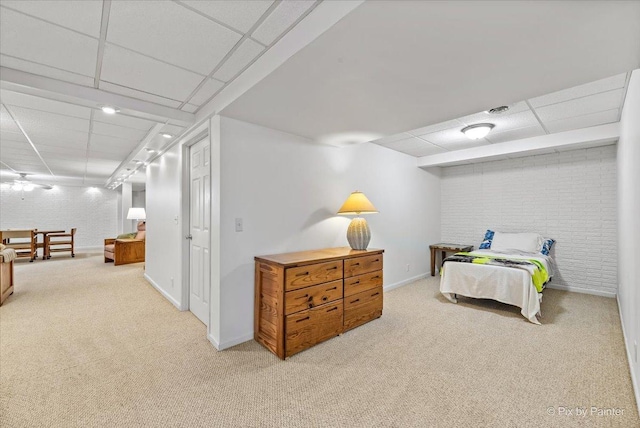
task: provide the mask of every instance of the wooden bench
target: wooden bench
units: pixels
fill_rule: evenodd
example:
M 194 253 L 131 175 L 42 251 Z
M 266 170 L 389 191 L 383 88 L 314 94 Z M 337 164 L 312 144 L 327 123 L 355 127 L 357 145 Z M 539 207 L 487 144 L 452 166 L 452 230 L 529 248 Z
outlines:
M 18 257 L 29 257 L 31 263 L 37 256 L 36 250 L 37 246 L 35 230 L 27 229 L 20 230 L 16 229 L 17 230 L 8 230 L 0 231 L 0 240 L 6 247 L 14 249 L 16 252 Z

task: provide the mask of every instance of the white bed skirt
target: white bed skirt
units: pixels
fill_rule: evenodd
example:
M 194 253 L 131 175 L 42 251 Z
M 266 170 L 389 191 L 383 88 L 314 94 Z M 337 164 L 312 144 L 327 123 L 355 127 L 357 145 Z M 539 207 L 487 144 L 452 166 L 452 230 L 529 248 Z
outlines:
M 521 308 L 521 314 L 531 322 L 540 325 L 537 317 L 540 313 L 540 304 L 543 294 L 537 292 L 527 271 L 497 266 L 475 264 L 471 263 L 455 263 L 451 262 L 445 264 L 440 285 L 440 291 L 451 302 L 458 303 L 453 294 L 458 294 L 466 297 L 492 299 Z

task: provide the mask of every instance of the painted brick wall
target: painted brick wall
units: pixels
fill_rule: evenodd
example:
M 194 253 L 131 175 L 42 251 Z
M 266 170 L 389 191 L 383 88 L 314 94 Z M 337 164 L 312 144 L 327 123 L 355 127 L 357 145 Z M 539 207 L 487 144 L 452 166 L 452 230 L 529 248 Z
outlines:
M 557 270 L 552 285 L 559 288 L 578 289 L 597 294 L 611 294 L 617 291 L 617 275 L 616 146 L 606 146 L 543 155 L 443 168 L 441 184 L 442 242 L 468 243 L 478 247 L 486 229 L 508 232 L 536 232 L 557 241 L 552 252 L 557 264 Z
M 30 192 L 24 192 L 24 200 L 21 199 L 21 193 L 10 189 L 2 189 L 0 193 L 0 228 L 36 228 L 42 230 L 69 230 L 74 227 L 78 229 L 75 238 L 76 248 L 91 247 L 103 247 L 104 238 L 115 237 L 117 226 L 117 192 L 101 188 L 96 188 L 65 186 L 56 185 L 54 189 L 48 190 L 37 188 Z

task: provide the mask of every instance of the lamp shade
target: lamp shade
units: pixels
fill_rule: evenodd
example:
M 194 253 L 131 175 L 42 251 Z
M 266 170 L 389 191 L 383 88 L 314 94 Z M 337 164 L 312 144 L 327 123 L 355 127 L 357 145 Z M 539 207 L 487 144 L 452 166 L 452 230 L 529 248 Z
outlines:
M 127 219 L 132 220 L 132 219 L 139 220 L 146 220 L 146 213 L 144 208 L 140 208 L 132 207 L 128 209 Z
M 378 213 L 378 210 L 374 206 L 363 193 L 359 191 L 354 191 L 348 198 L 340 209 L 337 214 L 346 215 L 356 215 L 363 214 Z

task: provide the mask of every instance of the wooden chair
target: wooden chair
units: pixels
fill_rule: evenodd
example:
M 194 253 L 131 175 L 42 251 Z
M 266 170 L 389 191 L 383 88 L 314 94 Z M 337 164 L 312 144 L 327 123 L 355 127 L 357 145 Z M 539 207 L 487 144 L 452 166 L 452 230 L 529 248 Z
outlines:
M 71 257 L 75 257 L 74 236 L 76 232 L 76 228 L 72 228 L 70 233 L 54 234 L 47 234 L 45 242 L 47 258 L 51 258 L 51 253 L 56 252 L 71 252 Z
M 137 226 L 137 232 L 134 238 L 109 238 L 104 240 L 104 262 L 107 263 L 113 261 L 116 266 L 118 265 L 141 262 L 145 262 L 145 251 L 146 223 L 141 221 Z
M 0 231 L 0 241 L 8 247 L 13 249 L 17 252 L 17 257 L 29 257 L 31 263 L 37 257 L 36 246 L 36 235 L 34 230 L 26 229 L 21 230 L 10 230 Z

